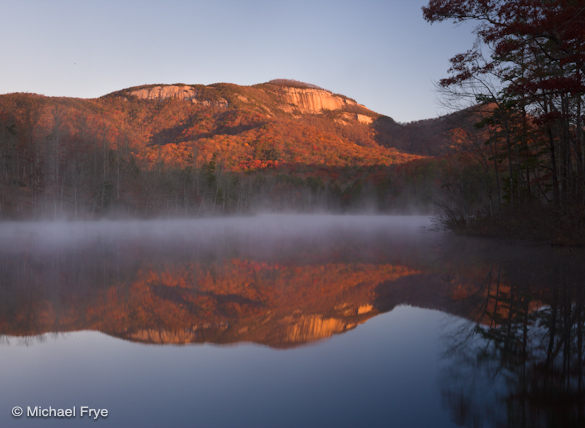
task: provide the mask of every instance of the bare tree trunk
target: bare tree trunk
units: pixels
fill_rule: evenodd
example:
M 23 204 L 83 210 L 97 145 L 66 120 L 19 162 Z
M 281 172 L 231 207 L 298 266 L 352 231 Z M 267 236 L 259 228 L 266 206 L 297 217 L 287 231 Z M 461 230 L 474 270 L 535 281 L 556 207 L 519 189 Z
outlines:
M 585 204 L 585 159 L 582 124 L 581 116 L 582 104 L 581 96 L 576 96 L 576 121 L 575 125 L 576 135 L 575 144 L 576 152 L 577 168 L 578 172 L 577 176 L 577 185 L 578 199 L 581 204 Z
M 551 167 L 552 178 L 553 186 L 553 202 L 556 209 L 560 209 L 561 202 L 560 201 L 560 194 L 558 172 L 555 144 L 553 132 L 551 124 L 547 124 L 547 132 L 549 143 L 549 147 Z M 548 101 L 545 101 L 544 106 L 547 114 L 551 111 L 550 106 Z

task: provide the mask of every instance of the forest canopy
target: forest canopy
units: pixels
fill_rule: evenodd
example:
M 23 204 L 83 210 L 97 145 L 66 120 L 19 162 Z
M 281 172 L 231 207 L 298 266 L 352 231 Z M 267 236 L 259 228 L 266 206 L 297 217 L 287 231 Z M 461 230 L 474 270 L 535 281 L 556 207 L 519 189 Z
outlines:
M 431 0 L 423 10 L 424 19 L 432 23 L 445 21 L 475 23 L 476 42 L 468 50 L 452 57 L 447 77 L 439 82 L 450 96 L 471 98 L 475 102 L 491 106 L 490 113 L 477 125 L 485 130 L 485 138 L 468 151 L 473 152 L 488 178 L 482 191 L 489 196 L 489 204 L 470 210 L 460 202 L 447 207 L 448 220 L 452 226 L 467 227 L 472 223 L 486 225 L 490 223 L 502 232 L 513 233 L 523 226 L 526 231 L 547 228 L 546 234 L 582 234 L 585 227 L 585 152 L 583 104 L 585 89 L 585 2 L 577 0 L 540 1 L 526 0 Z

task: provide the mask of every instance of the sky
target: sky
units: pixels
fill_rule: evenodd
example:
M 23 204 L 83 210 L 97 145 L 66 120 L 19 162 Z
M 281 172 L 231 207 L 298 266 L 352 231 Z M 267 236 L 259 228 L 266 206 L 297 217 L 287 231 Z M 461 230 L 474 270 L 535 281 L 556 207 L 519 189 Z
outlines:
M 0 93 L 31 92 L 47 95 L 93 98 L 127 87 L 150 83 L 202 83 L 227 82 L 248 85 L 279 78 L 288 78 L 308 82 L 355 99 L 369 108 L 404 123 L 448 113 L 434 84 L 446 74 L 450 57 L 471 47 L 473 40 L 472 27 L 445 23 L 431 25 L 423 20 L 421 8 L 428 0 L 301 0 L 291 1 L 269 0 L 168 0 L 164 1 L 102 0 L 0 0 L 3 20 L 0 30 L 3 58 L 0 67 Z

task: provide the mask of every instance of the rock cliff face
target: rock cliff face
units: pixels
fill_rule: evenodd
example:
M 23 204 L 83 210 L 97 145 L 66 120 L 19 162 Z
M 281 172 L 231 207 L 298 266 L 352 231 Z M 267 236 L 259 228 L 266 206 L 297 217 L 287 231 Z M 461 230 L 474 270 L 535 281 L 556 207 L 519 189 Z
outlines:
M 128 91 L 128 95 L 141 99 L 155 100 L 156 99 L 166 99 L 171 98 L 185 100 L 197 99 L 198 92 L 197 88 L 191 86 L 175 85 L 160 85 L 158 86 L 147 87 L 141 88 L 131 89 Z
M 270 83 L 256 86 L 255 90 L 272 97 L 277 106 L 286 113 L 309 114 L 319 114 L 330 111 L 344 110 L 348 108 L 362 110 L 362 113 L 369 113 L 368 109 L 349 98 L 331 92 L 324 89 L 308 85 L 306 87 L 288 86 L 284 84 L 276 84 Z M 220 96 L 221 88 L 224 84 L 220 84 L 208 86 L 198 85 L 172 84 L 174 85 L 156 85 L 131 88 L 116 93 L 132 98 L 152 101 L 172 99 L 186 101 L 201 105 L 227 108 L 231 103 L 224 97 Z M 366 114 L 352 113 L 347 113 L 349 120 L 367 124 L 372 123 L 372 118 Z M 253 102 L 247 97 L 237 92 L 232 95 L 238 100 L 245 103 Z
M 291 112 L 296 111 L 303 114 L 316 114 L 321 113 L 327 110 L 339 110 L 349 106 L 357 106 L 358 104 L 354 101 L 321 89 L 284 87 L 280 89 L 283 105 L 283 110 Z
M 162 100 L 173 99 L 186 101 L 190 101 L 195 104 L 200 104 L 206 106 L 227 107 L 229 103 L 226 99 L 221 97 L 217 99 L 211 100 L 204 97 L 202 91 L 195 86 L 187 85 L 157 85 L 155 86 L 132 88 L 126 91 L 125 95 L 132 97 L 145 100 Z

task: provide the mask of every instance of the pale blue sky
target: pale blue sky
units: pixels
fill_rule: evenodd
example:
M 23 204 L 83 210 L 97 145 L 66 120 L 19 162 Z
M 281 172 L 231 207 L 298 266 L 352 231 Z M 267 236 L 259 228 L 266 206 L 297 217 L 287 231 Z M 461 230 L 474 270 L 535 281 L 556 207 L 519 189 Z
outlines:
M 148 83 L 200 83 L 229 82 L 247 85 L 279 78 L 290 78 L 312 83 L 353 98 L 375 111 L 388 115 L 402 122 L 432 117 L 445 113 L 433 84 L 445 75 L 449 57 L 470 47 L 473 40 L 469 27 L 425 23 L 420 8 L 428 2 L 421 0 L 315 0 L 309 1 L 249 0 L 192 0 L 141 1 L 125 0 L 0 0 L 3 18 L 0 33 L 3 60 L 0 66 L 0 93 L 23 91 L 58 96 L 94 97 L 126 87 Z

